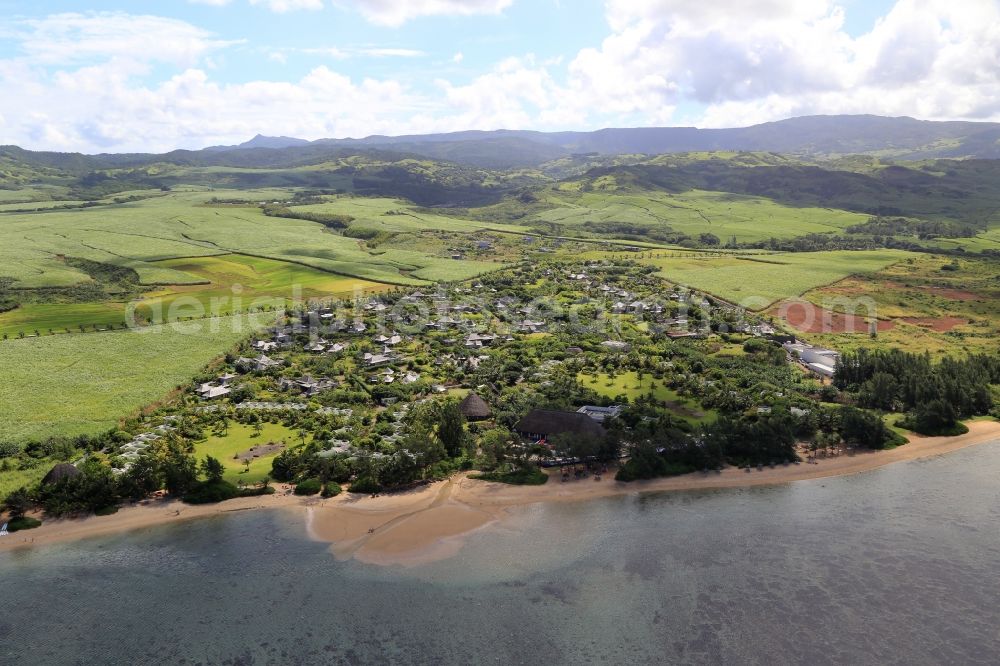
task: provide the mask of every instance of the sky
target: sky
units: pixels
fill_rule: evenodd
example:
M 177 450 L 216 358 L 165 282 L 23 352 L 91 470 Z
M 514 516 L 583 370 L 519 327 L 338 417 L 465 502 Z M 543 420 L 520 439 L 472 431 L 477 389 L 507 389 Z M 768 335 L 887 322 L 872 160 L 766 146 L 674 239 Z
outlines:
M 589 130 L 605 127 L 652 126 L 735 127 L 811 114 L 868 113 L 926 119 L 1000 121 L 1000 0 L 160 0 L 0 1 L 0 142 L 40 150 L 95 152 L 151 152 L 239 143 L 259 133 L 317 139 L 484 129 Z

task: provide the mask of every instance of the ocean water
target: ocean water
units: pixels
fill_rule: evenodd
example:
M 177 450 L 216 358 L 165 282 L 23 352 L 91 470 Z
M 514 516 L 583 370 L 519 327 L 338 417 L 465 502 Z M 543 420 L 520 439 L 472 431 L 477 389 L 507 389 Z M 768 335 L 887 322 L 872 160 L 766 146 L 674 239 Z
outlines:
M 246 513 L 64 545 L 45 550 L 0 554 L 0 664 L 591 664 L 702 663 L 817 664 L 1000 664 L 1000 446 L 998 442 L 930 460 L 904 463 L 854 476 L 751 489 L 648 495 L 526 507 L 503 526 L 474 533 L 457 557 L 416 568 L 385 568 L 333 559 L 326 545 L 308 540 L 301 525 L 284 512 Z

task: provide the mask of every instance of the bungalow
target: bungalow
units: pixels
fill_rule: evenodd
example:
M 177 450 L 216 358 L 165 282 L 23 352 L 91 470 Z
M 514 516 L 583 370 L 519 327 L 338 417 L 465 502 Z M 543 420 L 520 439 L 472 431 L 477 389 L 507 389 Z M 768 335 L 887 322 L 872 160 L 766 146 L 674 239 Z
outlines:
M 231 392 L 230 388 L 225 386 L 217 386 L 209 384 L 203 384 L 198 391 L 202 399 L 210 400 L 223 397 Z
M 265 355 L 261 355 L 256 361 L 256 370 L 261 372 L 280 367 L 284 365 L 283 361 L 271 358 Z
M 584 435 L 598 437 L 603 437 L 605 433 L 604 429 L 601 425 L 584 413 L 537 409 L 532 411 L 515 424 L 514 430 L 521 436 L 534 441 L 545 440 L 552 436 L 566 433 L 576 435 Z
M 608 340 L 601 343 L 601 346 L 613 352 L 628 352 L 630 349 L 630 345 L 622 341 Z
M 271 351 L 277 348 L 278 344 L 275 342 L 260 340 L 258 340 L 253 343 L 253 348 L 259 351 Z
M 484 334 L 472 333 L 466 338 L 465 347 L 476 348 L 490 345 L 495 341 L 497 336 L 490 334 Z
M 586 415 L 598 423 L 603 425 L 606 420 L 616 418 L 621 414 L 623 407 L 618 405 L 614 405 L 609 407 L 587 405 L 578 409 L 577 412 Z
M 364 358 L 366 365 L 370 368 L 382 367 L 391 363 L 395 360 L 392 356 L 384 354 L 377 354 L 365 353 Z
M 518 330 L 523 333 L 535 333 L 540 331 L 545 325 L 545 321 L 536 321 L 525 319 L 518 325 Z

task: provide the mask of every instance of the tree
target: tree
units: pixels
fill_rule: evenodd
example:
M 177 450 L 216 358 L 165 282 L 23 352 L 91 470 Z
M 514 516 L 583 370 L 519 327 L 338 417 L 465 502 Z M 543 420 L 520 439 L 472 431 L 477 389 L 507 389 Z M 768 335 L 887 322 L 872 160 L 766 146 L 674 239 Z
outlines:
M 197 482 L 197 464 L 194 458 L 176 446 L 171 446 L 162 460 L 161 465 L 165 488 L 172 495 L 182 496 Z
M 493 429 L 485 432 L 480 436 L 479 447 L 481 454 L 481 460 L 480 465 L 484 471 L 490 471 L 502 466 L 510 456 L 513 443 L 513 438 L 510 432 L 502 429 Z
M 163 484 L 163 477 L 157 460 L 152 455 L 141 455 L 129 468 L 127 472 L 121 477 L 119 485 L 121 494 L 133 500 L 139 500 L 160 489 Z
M 465 429 L 465 418 L 460 409 L 457 401 L 450 400 L 440 405 L 438 416 L 438 436 L 450 457 L 458 457 L 464 453 L 467 445 L 468 439 Z
M 941 399 L 934 399 L 916 406 L 906 424 L 916 432 L 932 435 L 946 433 L 955 429 L 958 422 L 958 416 L 955 409 L 948 401 Z
M 21 518 L 32 508 L 33 504 L 31 497 L 25 486 L 11 492 L 4 501 L 2 506 L 10 515 L 10 519 L 17 519 Z
M 895 438 L 893 433 L 884 423 L 881 417 L 877 414 L 853 407 L 848 406 L 840 409 L 840 434 L 844 441 L 851 444 L 871 449 L 882 449 Z
M 217 459 L 211 456 L 206 456 L 206 457 L 200 466 L 202 472 L 206 477 L 207 481 L 211 483 L 216 483 L 222 480 L 224 473 L 224 468 L 221 462 Z

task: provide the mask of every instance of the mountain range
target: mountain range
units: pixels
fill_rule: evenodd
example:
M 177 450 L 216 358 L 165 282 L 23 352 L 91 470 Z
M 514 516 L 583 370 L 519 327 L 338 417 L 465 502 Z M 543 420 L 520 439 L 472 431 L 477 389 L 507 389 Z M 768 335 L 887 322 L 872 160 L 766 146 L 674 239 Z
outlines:
M 295 138 L 258 136 L 237 146 L 212 148 L 218 150 L 315 146 L 371 148 L 408 153 L 478 166 L 497 168 L 534 165 L 574 154 L 593 153 L 602 155 L 721 151 L 766 151 L 821 159 L 854 154 L 867 154 L 901 160 L 941 158 L 1000 158 L 1000 123 L 925 121 L 907 117 L 892 118 L 870 115 L 833 115 L 800 117 L 741 128 L 703 129 L 692 127 L 609 128 L 588 132 L 544 132 L 521 130 L 469 131 L 438 134 L 391 136 L 376 135 L 358 139 L 321 139 L 310 142 Z

